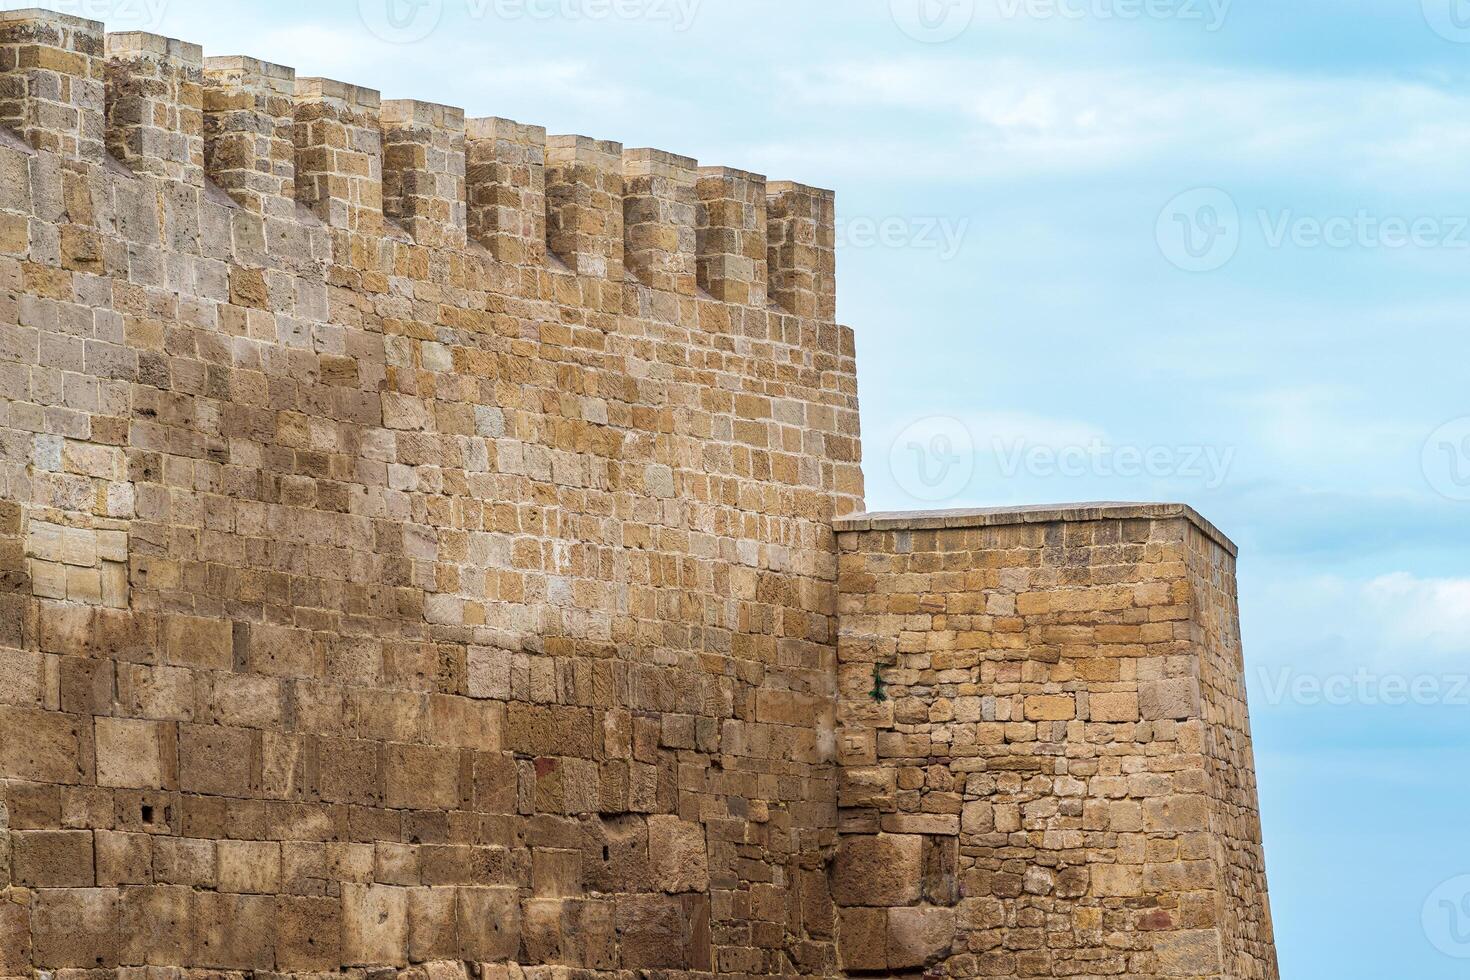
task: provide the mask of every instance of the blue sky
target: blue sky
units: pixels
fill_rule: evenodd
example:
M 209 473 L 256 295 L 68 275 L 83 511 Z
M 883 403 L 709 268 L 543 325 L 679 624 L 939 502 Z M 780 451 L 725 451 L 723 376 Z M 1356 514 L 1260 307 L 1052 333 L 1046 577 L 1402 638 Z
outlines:
M 1470 689 L 1470 464 L 1470 2 L 1448 0 L 930 0 L 925 21 L 910 0 L 441 0 L 390 23 L 380 0 L 297 3 L 184 0 L 81 0 L 52 6 L 203 43 L 210 54 L 250 54 L 384 91 L 609 139 L 838 189 L 841 317 L 858 331 L 870 507 L 880 509 L 1117 499 L 1191 502 L 1242 544 L 1242 602 L 1273 900 L 1284 976 L 1429 980 L 1470 975 L 1470 874 Z

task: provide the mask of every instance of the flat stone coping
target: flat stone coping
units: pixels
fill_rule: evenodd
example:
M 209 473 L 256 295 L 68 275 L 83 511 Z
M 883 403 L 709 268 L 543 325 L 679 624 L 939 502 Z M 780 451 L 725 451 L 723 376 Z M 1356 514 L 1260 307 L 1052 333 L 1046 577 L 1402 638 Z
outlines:
M 1182 504 L 1098 502 L 1079 504 L 857 514 L 837 519 L 834 523 L 837 533 L 872 531 L 962 529 L 1023 524 L 1072 523 L 1109 520 L 1182 518 L 1189 521 L 1233 555 L 1238 555 L 1238 547 L 1227 536 L 1190 506 Z

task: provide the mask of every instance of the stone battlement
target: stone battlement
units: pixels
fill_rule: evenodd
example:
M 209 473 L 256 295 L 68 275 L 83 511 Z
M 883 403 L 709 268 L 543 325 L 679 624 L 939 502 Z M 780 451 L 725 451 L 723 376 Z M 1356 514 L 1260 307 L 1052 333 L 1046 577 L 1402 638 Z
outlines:
M 241 980 L 253 976 L 384 980 L 610 980 L 918 974 L 963 977 L 1275 978 L 1234 599 L 1234 547 L 1187 507 L 1129 506 L 927 515 L 865 515 L 854 332 L 834 322 L 833 195 L 679 157 L 404 100 L 245 57 L 207 58 L 197 46 L 46 12 L 0 12 L 0 980 Z
M 548 136 L 544 129 L 497 118 L 466 119 L 462 109 L 411 100 L 385 100 L 374 90 L 330 79 L 297 77 L 293 69 L 245 57 L 206 57 L 200 46 L 145 33 L 106 33 L 101 23 L 39 10 L 0 12 L 0 57 L 4 58 L 0 120 L 36 148 L 97 164 L 109 155 L 135 173 L 224 190 L 240 209 L 277 222 L 309 215 L 331 229 L 406 240 L 426 249 L 484 250 L 503 263 L 540 267 L 551 255 L 576 275 L 618 283 L 638 282 L 664 292 L 763 307 L 769 302 L 790 313 L 830 320 L 835 316 L 834 206 L 831 192 L 720 167 L 703 167 L 688 157 L 579 136 Z

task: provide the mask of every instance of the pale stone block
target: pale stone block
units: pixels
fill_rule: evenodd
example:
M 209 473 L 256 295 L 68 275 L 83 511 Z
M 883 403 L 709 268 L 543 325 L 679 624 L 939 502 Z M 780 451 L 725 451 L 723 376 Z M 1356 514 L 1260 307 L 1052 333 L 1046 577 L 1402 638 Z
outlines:
M 407 962 L 408 936 L 408 891 L 402 888 L 378 885 L 368 886 L 347 883 L 342 890 L 342 952 L 344 964 L 350 966 L 405 966 Z
M 651 816 L 649 820 L 649 851 L 657 886 L 667 893 L 700 892 L 709 888 L 709 870 L 704 829 L 701 825 L 684 821 L 675 816 Z
M 166 785 L 159 723 L 110 718 L 96 718 L 95 723 L 97 762 L 97 780 L 99 785 L 120 788 L 161 789 Z

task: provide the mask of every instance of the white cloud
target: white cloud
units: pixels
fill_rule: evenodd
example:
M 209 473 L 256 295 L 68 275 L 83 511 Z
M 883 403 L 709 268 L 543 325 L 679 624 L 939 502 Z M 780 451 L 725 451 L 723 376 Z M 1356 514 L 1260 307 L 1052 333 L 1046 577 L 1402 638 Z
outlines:
M 1470 579 L 1444 578 L 1420 578 L 1404 571 L 1376 578 L 1363 587 L 1363 594 L 1373 615 L 1377 618 L 1386 637 L 1397 638 L 1398 642 L 1415 645 L 1433 653 L 1463 655 L 1470 652 Z
M 1283 669 L 1314 676 L 1350 675 L 1359 670 L 1405 677 L 1470 673 L 1470 579 L 1427 577 L 1408 572 L 1395 572 L 1361 581 L 1338 575 L 1272 576 L 1270 589 L 1256 589 L 1242 610 L 1249 670 L 1273 676 Z
M 1059 69 L 1053 64 L 1021 58 L 982 60 L 928 58 L 859 63 L 839 62 L 786 72 L 782 82 L 797 100 L 812 106 L 925 119 L 922 129 L 936 135 L 924 146 L 902 134 L 822 146 L 814 138 L 810 153 L 835 165 L 845 160 L 849 168 L 887 167 L 947 176 L 1033 175 L 1040 172 L 1090 171 L 1154 161 L 1206 160 L 1241 176 L 1256 173 L 1326 173 L 1368 185 L 1391 174 L 1400 181 L 1459 182 L 1470 147 L 1470 99 L 1422 82 L 1362 77 L 1332 78 L 1270 72 L 1171 65 L 1121 69 Z

